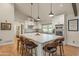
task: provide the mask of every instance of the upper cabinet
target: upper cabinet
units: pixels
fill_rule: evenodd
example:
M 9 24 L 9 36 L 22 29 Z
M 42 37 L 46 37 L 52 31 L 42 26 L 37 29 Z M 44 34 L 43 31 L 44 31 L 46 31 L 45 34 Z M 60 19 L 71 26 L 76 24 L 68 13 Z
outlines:
M 62 14 L 57 16 L 56 16 L 52 18 L 52 20 L 53 30 L 55 27 L 55 25 L 59 24 L 63 24 L 64 26 L 64 14 Z

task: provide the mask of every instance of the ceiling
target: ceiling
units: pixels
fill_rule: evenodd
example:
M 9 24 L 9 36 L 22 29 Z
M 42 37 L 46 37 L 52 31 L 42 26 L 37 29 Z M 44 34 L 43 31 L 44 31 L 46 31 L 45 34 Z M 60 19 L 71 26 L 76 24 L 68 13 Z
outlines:
M 72 5 L 71 3 L 52 3 L 52 10 L 55 16 L 57 15 L 64 14 L 69 15 L 70 14 L 74 14 L 73 10 Z M 50 11 L 50 3 L 39 3 L 39 15 L 41 19 L 41 21 L 50 20 L 52 19 L 48 16 Z M 15 11 L 17 11 L 23 15 L 27 16 L 27 15 L 31 16 L 31 4 L 29 3 L 16 3 L 15 6 Z M 33 3 L 32 10 L 32 14 L 35 19 L 37 19 L 38 13 L 38 8 L 37 10 L 38 4 L 37 3 Z M 79 10 L 79 4 L 77 4 L 77 10 Z M 78 13 L 79 15 L 79 12 Z

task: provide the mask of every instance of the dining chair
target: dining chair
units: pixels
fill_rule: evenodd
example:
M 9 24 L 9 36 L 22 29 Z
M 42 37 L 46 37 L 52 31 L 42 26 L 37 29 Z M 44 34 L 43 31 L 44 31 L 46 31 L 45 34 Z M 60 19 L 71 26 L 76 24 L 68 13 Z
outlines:
M 51 53 L 53 57 L 55 55 L 56 57 L 57 53 L 57 47 L 58 43 L 56 42 L 51 42 L 53 43 L 49 43 L 44 46 L 43 49 L 45 52 L 45 56 L 47 52 L 48 53 L 50 57 Z
M 60 50 L 60 54 L 61 56 L 64 55 L 64 49 L 63 45 L 64 37 L 63 36 L 61 37 L 56 39 L 54 42 L 58 42 L 58 45 Z

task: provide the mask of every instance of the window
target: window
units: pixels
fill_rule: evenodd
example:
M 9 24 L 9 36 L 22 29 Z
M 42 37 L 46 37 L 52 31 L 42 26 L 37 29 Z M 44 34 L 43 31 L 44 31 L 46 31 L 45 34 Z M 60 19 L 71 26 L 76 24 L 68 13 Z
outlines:
M 53 24 L 44 24 L 46 25 L 42 25 L 42 28 L 43 32 L 52 33 L 53 30 L 52 25 Z
M 49 25 L 48 26 L 48 32 L 51 33 L 52 33 L 53 30 L 52 25 L 53 24 Z
M 48 32 L 47 25 L 43 25 L 43 29 L 42 27 L 43 32 Z

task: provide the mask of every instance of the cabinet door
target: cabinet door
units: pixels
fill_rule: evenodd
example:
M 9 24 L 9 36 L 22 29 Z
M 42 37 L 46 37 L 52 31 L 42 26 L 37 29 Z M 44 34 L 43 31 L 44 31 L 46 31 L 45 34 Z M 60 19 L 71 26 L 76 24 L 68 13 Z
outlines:
M 52 25 L 48 25 L 48 32 L 50 33 L 54 32 L 53 31 Z

